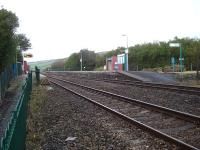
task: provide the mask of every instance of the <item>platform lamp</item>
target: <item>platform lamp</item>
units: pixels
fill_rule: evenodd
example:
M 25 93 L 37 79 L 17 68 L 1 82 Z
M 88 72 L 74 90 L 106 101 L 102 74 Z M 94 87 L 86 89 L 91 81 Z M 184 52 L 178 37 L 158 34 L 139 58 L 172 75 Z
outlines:
M 126 36 L 127 38 L 127 49 L 125 50 L 126 62 L 126 71 L 129 71 L 128 58 L 128 35 L 123 34 L 122 36 Z

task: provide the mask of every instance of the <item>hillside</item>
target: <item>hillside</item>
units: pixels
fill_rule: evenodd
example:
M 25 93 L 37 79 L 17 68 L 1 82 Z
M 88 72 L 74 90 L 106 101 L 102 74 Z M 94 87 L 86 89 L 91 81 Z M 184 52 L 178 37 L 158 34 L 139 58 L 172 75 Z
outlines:
M 35 70 L 35 66 L 36 66 L 42 71 L 48 68 L 50 68 L 53 63 L 59 61 L 64 60 L 62 59 L 55 59 L 51 60 L 47 60 L 32 62 L 27 63 L 30 65 L 30 69 L 33 70 Z

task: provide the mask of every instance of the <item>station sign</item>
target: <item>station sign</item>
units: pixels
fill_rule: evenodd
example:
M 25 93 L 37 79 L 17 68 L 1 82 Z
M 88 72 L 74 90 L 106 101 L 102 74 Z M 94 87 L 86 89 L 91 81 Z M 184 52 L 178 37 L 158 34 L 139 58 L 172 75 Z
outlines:
M 117 55 L 117 63 L 120 64 L 124 64 L 125 62 L 125 54 L 119 54 L 121 55 Z
M 180 47 L 180 43 L 170 43 L 169 46 L 172 47 Z

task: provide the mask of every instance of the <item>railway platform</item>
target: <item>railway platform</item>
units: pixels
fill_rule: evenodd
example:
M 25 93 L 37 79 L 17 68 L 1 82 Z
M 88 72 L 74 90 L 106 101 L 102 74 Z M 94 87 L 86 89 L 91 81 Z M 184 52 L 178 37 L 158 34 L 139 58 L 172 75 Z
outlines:
M 124 75 L 127 76 L 131 77 L 144 82 L 160 83 L 167 84 L 177 84 L 176 80 L 174 76 L 169 74 L 162 74 L 154 72 L 146 71 L 127 71 L 129 72 L 120 71 L 119 73 Z

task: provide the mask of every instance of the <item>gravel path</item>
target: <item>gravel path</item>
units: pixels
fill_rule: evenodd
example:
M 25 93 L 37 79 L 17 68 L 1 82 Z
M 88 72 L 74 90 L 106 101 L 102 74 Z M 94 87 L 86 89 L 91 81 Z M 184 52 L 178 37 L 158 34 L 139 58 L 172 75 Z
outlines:
M 41 147 L 42 149 L 77 150 L 75 149 L 86 150 L 90 149 L 93 150 L 99 149 L 116 150 L 123 150 L 130 149 L 134 150 L 157 149 L 178 149 L 175 146 L 165 142 L 152 136 L 147 133 L 145 133 L 136 127 L 132 125 L 128 124 L 122 120 L 84 100 L 62 89 L 52 86 L 54 90 L 50 90 L 48 94 L 48 100 L 45 105 L 41 113 L 41 117 L 44 119 L 42 124 L 45 129 L 45 133 L 43 141 Z

